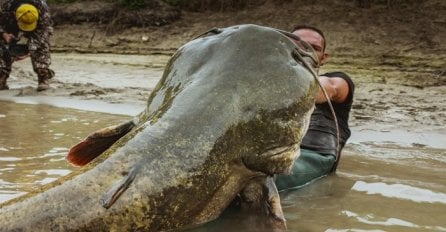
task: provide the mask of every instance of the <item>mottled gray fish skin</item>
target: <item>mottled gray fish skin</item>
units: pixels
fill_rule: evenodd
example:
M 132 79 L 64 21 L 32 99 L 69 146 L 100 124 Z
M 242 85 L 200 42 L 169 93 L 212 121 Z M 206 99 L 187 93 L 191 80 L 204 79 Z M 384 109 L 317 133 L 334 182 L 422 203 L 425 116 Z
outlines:
M 160 231 L 190 228 L 217 218 L 251 179 L 288 171 L 298 154 L 298 148 L 312 112 L 317 87 L 313 75 L 292 55 L 295 45 L 290 39 L 271 28 L 252 25 L 240 25 L 222 29 L 217 34 L 209 33 L 182 46 L 171 58 L 159 83 L 149 97 L 147 108 L 139 116 L 139 121 L 135 128 L 117 142 L 93 162 L 65 177 L 45 186 L 41 190 L 15 199 L 2 205 L 0 209 L 0 231 Z M 104 206 L 110 198 L 110 192 L 117 191 L 123 182 L 127 187 L 108 209 Z

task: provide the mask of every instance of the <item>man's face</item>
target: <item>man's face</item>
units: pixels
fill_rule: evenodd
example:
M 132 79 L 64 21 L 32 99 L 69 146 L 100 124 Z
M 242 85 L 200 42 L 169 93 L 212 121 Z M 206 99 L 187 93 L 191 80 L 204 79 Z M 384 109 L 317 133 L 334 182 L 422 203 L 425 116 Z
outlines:
M 292 33 L 298 36 L 302 39 L 302 40 L 307 42 L 308 43 L 313 47 L 317 54 L 319 61 L 320 65 L 322 65 L 326 62 L 328 55 L 324 50 L 324 41 L 322 36 L 318 33 L 317 32 L 310 29 L 299 29 L 295 31 Z

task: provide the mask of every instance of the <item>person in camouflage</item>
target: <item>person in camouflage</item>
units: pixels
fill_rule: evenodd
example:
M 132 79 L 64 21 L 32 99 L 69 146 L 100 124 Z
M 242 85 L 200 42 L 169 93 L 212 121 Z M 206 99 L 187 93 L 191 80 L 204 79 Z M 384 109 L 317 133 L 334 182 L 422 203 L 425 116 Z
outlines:
M 46 1 L 42 0 L 0 0 L 0 73 L 0 90 L 8 89 L 7 80 L 11 71 L 11 67 L 13 62 L 24 58 L 30 55 L 33 68 L 38 77 L 38 84 L 37 91 L 41 91 L 49 89 L 50 80 L 54 75 L 54 71 L 49 68 L 51 63 L 49 38 L 53 31 L 52 24 L 53 24 Z M 12 57 L 8 49 L 9 45 L 19 40 L 22 37 L 26 38 L 29 52 L 26 56 Z

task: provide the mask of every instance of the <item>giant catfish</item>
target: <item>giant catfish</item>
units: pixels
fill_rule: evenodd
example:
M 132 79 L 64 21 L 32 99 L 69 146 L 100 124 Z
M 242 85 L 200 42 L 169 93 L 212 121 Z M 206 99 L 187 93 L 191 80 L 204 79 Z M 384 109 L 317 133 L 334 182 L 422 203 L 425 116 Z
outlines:
M 194 227 L 217 218 L 222 212 L 251 181 L 265 180 L 271 193 L 265 202 L 272 205 L 273 216 L 281 217 L 280 201 L 278 204 L 274 183 L 267 179 L 275 174 L 289 171 L 299 151 L 300 142 L 306 130 L 317 90 L 313 66 L 317 62 L 311 49 L 298 38 L 272 28 L 253 25 L 240 25 L 212 30 L 189 42 L 177 50 L 168 63 L 161 79 L 149 97 L 146 109 L 132 121 L 96 132 L 71 149 L 68 159 L 74 163 L 87 165 L 37 191 L 12 200 L 2 205 L 0 209 L 0 231 L 156 231 L 175 230 Z M 89 163 L 99 153 L 103 154 Z

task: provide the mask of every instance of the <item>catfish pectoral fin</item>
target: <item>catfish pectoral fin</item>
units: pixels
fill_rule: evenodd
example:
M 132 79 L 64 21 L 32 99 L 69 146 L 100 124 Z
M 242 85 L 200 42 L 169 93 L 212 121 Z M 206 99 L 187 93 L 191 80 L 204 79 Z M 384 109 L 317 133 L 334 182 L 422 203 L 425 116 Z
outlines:
M 107 209 L 111 207 L 118 199 L 124 191 L 128 189 L 128 188 L 135 178 L 136 177 L 137 169 L 133 168 L 128 172 L 127 176 L 122 179 L 109 190 L 104 196 L 102 200 L 102 206 Z
M 269 211 L 273 218 L 278 221 L 285 223 L 286 219 L 285 219 L 283 211 L 281 206 L 280 199 L 279 195 L 277 194 L 270 199 L 268 203 L 269 207 Z
M 261 176 L 257 177 L 250 181 L 240 193 L 242 209 L 247 209 L 252 211 L 256 211 L 261 213 L 265 213 L 268 217 L 268 221 L 278 228 L 286 230 L 286 220 L 281 206 L 279 194 L 273 178 L 272 176 Z
M 268 208 L 270 215 L 277 221 L 285 228 L 286 228 L 286 220 L 281 206 L 280 197 L 276 186 L 273 178 L 269 176 L 266 180 L 265 187 L 267 188 L 267 192 L 268 196 L 267 195 L 268 201 L 267 199 Z
M 82 166 L 87 164 L 106 150 L 118 140 L 130 131 L 135 125 L 134 121 L 129 121 L 122 124 L 117 125 L 109 127 L 99 130 L 95 132 L 90 135 L 85 139 L 71 148 L 66 158 L 68 162 L 75 166 Z

